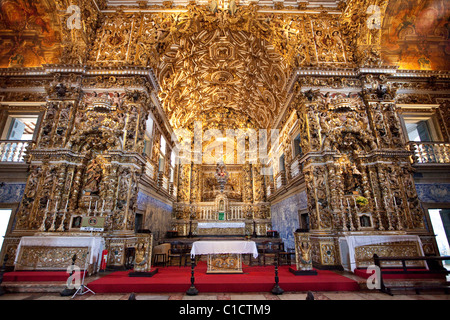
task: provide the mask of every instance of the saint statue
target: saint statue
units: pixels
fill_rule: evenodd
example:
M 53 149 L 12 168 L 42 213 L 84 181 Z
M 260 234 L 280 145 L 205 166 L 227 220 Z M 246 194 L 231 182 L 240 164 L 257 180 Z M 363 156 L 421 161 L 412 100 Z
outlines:
M 227 183 L 229 175 L 227 171 L 226 170 L 225 165 L 222 163 L 218 163 L 216 168 L 216 172 L 215 176 L 219 185 L 220 185 L 220 191 L 223 193 L 226 182 Z
M 100 163 L 102 162 L 97 159 L 96 159 L 90 163 L 86 169 L 86 183 L 84 189 L 85 191 L 90 193 L 91 194 L 97 194 L 99 191 L 99 185 L 102 177 L 103 171 L 102 164 Z

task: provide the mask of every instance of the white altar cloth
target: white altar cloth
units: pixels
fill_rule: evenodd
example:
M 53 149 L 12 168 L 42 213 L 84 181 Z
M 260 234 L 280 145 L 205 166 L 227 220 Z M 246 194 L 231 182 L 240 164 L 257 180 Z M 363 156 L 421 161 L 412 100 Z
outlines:
M 349 254 L 350 264 L 350 270 L 352 271 L 356 268 L 355 253 L 355 248 L 358 247 L 367 245 L 380 244 L 390 242 L 395 242 L 410 241 L 417 242 L 420 251 L 423 257 L 424 256 L 421 241 L 419 236 L 415 235 L 381 235 L 361 236 L 345 236 L 345 241 L 347 242 Z M 340 242 L 344 241 L 341 237 Z
M 243 222 L 199 222 L 197 227 L 200 228 L 245 228 L 245 223 Z
M 195 255 L 210 254 L 252 254 L 254 258 L 258 257 L 257 247 L 254 241 L 197 241 L 193 243 L 191 251 L 191 257 L 194 257 Z
M 104 241 L 102 237 L 87 237 L 89 236 L 81 237 L 47 236 L 25 236 L 21 238 L 21 239 L 16 252 L 15 263 L 17 263 L 22 246 L 31 246 L 54 247 L 88 247 L 90 252 L 89 260 L 89 264 L 91 264 L 99 262 L 102 250 L 104 245 Z

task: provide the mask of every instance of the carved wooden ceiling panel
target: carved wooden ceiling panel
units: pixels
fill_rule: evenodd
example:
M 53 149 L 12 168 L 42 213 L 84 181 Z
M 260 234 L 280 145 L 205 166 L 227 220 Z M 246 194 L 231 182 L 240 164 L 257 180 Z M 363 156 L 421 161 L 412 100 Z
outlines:
M 179 42 L 172 45 L 170 50 L 163 56 L 157 74 L 162 89 L 161 96 L 164 107 L 170 122 L 175 127 L 188 127 L 193 124 L 193 120 L 209 120 L 208 127 L 221 127 L 220 114 L 227 118 L 227 128 L 240 127 L 247 127 L 250 123 L 260 128 L 267 128 L 280 111 L 284 101 L 286 80 L 286 67 L 281 56 L 266 41 L 244 31 L 234 31 L 218 29 L 211 31 L 203 31 L 188 38 L 181 38 Z M 243 115 L 239 119 L 235 117 L 228 117 L 234 113 Z

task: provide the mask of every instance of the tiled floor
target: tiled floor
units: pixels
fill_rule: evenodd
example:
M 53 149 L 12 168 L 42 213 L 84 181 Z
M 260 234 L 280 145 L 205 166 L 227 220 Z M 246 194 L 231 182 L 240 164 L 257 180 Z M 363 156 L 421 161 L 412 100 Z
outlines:
M 194 297 L 179 293 L 169 293 L 165 294 L 157 293 L 139 293 L 135 295 L 136 300 L 305 300 L 307 292 L 286 292 L 281 295 L 274 295 L 270 293 L 247 293 L 243 294 L 235 293 L 200 293 Z M 407 294 L 400 293 L 393 296 L 378 292 L 363 291 L 357 292 L 313 292 L 315 300 L 450 300 L 450 295 L 441 293 L 425 294 L 421 294 L 417 295 L 413 293 Z M 8 293 L 0 296 L 0 300 L 72 300 L 73 297 L 63 297 L 56 293 Z M 130 294 L 121 294 L 117 293 L 111 294 L 94 294 L 88 293 L 84 295 L 76 296 L 73 300 L 128 300 Z

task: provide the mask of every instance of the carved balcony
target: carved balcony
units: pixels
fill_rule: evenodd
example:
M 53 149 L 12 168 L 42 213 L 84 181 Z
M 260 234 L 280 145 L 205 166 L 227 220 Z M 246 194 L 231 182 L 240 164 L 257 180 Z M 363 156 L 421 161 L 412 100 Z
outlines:
M 24 157 L 26 152 L 29 145 L 31 145 L 31 141 L 25 140 L 0 140 L 0 162 L 15 163 L 24 163 L 25 161 Z
M 412 159 L 412 164 L 450 164 L 450 143 L 440 142 L 409 142 L 409 150 L 413 152 Z

